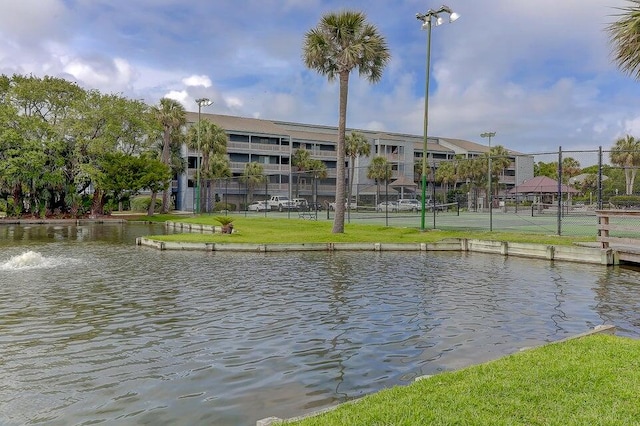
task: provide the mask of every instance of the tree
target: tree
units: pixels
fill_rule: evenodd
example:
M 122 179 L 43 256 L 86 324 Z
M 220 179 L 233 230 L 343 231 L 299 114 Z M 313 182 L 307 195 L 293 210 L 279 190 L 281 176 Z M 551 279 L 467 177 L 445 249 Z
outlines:
M 362 156 L 369 157 L 371 150 L 371 146 L 364 135 L 358 132 L 352 132 L 346 137 L 345 144 L 345 154 L 349 159 L 350 172 L 349 177 L 349 182 L 347 198 L 347 209 L 350 209 L 351 200 L 355 169 L 355 161 L 357 157 Z
M 216 153 L 211 155 L 208 162 L 208 168 L 203 170 L 203 175 L 207 180 L 211 187 L 215 187 L 215 182 L 219 179 L 231 177 L 232 173 L 228 156 L 226 154 Z M 207 209 L 208 212 L 213 207 L 209 201 L 213 199 L 209 190 L 208 192 Z
M 318 25 L 305 34 L 303 53 L 304 62 L 307 67 L 327 77 L 330 82 L 338 77 L 339 83 L 339 115 L 337 153 L 336 194 L 336 211 L 332 233 L 344 233 L 345 199 L 345 146 L 346 118 L 349 76 L 352 70 L 358 69 L 359 75 L 374 83 L 381 79 L 382 72 L 390 57 L 389 49 L 384 38 L 373 25 L 367 23 L 363 12 L 343 11 L 336 13 L 327 13 L 321 19 Z
M 291 161 L 292 165 L 298 169 L 298 173 L 296 173 L 296 197 L 300 196 L 299 195 L 299 183 L 300 175 L 310 168 L 312 160 L 310 152 L 304 148 L 300 148 L 295 151 L 292 156 Z
M 367 171 L 367 178 L 375 180 L 377 186 L 376 197 L 376 206 L 379 202 L 380 194 L 380 183 L 383 182 L 388 183 L 392 176 L 391 164 L 389 163 L 387 159 L 381 156 L 376 156 L 369 165 Z M 337 210 L 337 203 L 336 208 Z
M 534 164 L 534 176 L 545 176 L 553 179 L 557 179 L 558 173 L 557 175 L 558 167 L 558 162 L 553 162 L 545 163 L 541 161 Z
M 491 171 L 492 193 L 488 200 L 497 195 L 500 188 L 500 176 L 511 163 L 511 159 L 509 155 L 509 151 L 501 145 L 496 145 L 490 149 L 491 159 Z
M 161 160 L 165 165 L 170 166 L 171 162 L 171 145 L 174 141 L 176 131 L 186 124 L 186 112 L 183 106 L 178 102 L 172 99 L 166 98 L 161 98 L 159 105 L 153 107 L 152 110 L 156 119 L 162 128 L 162 138 L 163 144 L 161 156 Z M 163 192 L 161 213 L 167 213 L 169 209 L 169 188 L 167 187 Z
M 562 161 L 562 179 L 563 183 L 568 183 L 570 178 L 577 175 L 581 173 L 580 163 L 575 159 L 571 157 L 565 157 Z
M 618 66 L 622 71 L 631 75 L 638 79 L 640 78 L 640 0 L 629 0 L 632 4 L 627 7 L 619 8 L 622 12 L 618 15 L 618 20 L 608 25 L 606 29 L 609 34 L 610 41 L 613 47 L 614 60 Z
M 626 186 L 625 184 L 625 195 L 632 195 L 634 182 L 636 176 L 637 170 L 640 165 L 640 141 L 636 140 L 633 136 L 627 135 L 625 137 L 617 140 L 610 153 L 610 159 L 612 163 L 621 167 L 624 169 Z
M 443 197 L 445 203 L 448 202 L 446 194 L 448 193 L 448 188 L 449 184 L 455 184 L 457 180 L 457 176 L 455 164 L 450 161 L 440 163 L 436 171 L 435 180 L 443 185 L 444 199 Z
M 266 179 L 264 172 L 264 168 L 261 163 L 255 162 L 246 163 L 242 176 L 240 178 L 240 182 L 244 183 L 247 187 L 247 192 L 248 196 L 247 205 L 251 203 L 253 198 L 253 193 L 255 189 L 259 184 L 263 183 Z
M 311 159 L 308 164 L 309 170 L 313 178 L 312 193 L 312 198 L 314 203 L 317 203 L 317 198 L 316 187 L 315 183 L 317 179 L 325 179 L 328 175 L 327 167 L 325 163 L 321 160 L 315 159 Z
M 210 212 L 212 195 L 211 194 L 211 184 L 210 179 L 225 177 L 224 168 L 224 164 L 220 174 L 210 167 L 210 158 L 216 155 L 221 156 L 227 155 L 227 148 L 228 136 L 223 128 L 206 119 L 204 119 L 189 128 L 187 136 L 187 143 L 189 148 L 199 150 L 198 155 L 202 154 L 202 162 L 200 166 L 206 183 L 200 187 L 200 200 L 205 200 L 205 212 Z M 198 128 L 200 132 L 200 136 L 198 140 Z M 219 159 L 217 164 L 221 165 Z

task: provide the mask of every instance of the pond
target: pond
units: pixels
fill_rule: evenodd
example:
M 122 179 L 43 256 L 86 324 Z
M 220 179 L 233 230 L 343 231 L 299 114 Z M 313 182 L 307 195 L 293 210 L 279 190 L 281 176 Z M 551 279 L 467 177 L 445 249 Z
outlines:
M 60 425 L 97 423 L 254 425 L 256 420 L 267 416 L 289 417 L 365 395 L 389 386 L 409 383 L 417 376 L 456 369 L 589 330 L 599 324 L 615 324 L 620 335 L 640 337 L 638 270 L 488 255 L 456 253 L 359 252 L 221 253 L 159 251 L 133 245 L 136 236 L 162 232 L 156 226 L 129 225 L 47 226 L 0 226 L 0 424 L 42 423 Z

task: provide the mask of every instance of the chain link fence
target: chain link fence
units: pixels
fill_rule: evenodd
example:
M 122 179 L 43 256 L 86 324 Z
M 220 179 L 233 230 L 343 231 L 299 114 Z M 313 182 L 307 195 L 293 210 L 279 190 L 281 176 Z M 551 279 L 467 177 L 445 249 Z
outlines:
M 346 194 L 352 195 L 344 201 L 350 208 L 346 210 L 346 221 L 354 222 L 384 224 L 388 226 L 419 227 L 445 229 L 458 229 L 525 232 L 558 235 L 593 236 L 597 234 L 598 221 L 596 210 L 612 208 L 640 208 L 630 195 L 639 193 L 636 185 L 631 186 L 631 194 L 627 194 L 630 169 L 611 164 L 611 152 L 602 150 L 559 150 L 555 152 L 524 154 L 519 157 L 509 156 L 509 166 L 496 170 L 495 165 L 500 163 L 500 156 L 492 156 L 492 173 L 488 173 L 488 164 L 482 167 L 482 157 L 477 160 L 476 169 L 447 178 L 440 175 L 435 165 L 431 163 L 423 204 L 420 169 L 402 170 L 395 168 L 379 179 L 370 179 L 370 169 L 356 167 L 347 171 Z M 336 168 L 317 173 L 313 171 L 297 171 L 292 167 L 292 171 L 273 173 L 266 172 L 263 179 L 250 179 L 239 176 L 203 181 L 202 212 L 210 212 L 223 210 L 253 214 L 311 218 L 321 220 L 332 220 L 334 213 L 336 178 Z M 288 206 L 271 205 L 269 199 L 275 195 L 288 198 L 292 203 Z M 194 189 L 191 185 L 186 192 L 186 205 L 196 211 Z M 518 170 L 518 164 L 533 164 L 534 171 Z M 406 203 L 399 200 L 415 200 Z

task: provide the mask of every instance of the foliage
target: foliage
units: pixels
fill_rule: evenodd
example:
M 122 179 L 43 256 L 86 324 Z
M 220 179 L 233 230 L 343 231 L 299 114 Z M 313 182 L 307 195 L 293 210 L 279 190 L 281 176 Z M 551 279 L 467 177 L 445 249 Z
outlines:
M 235 211 L 236 209 L 236 204 L 232 203 L 221 202 L 217 202 L 214 211 L 220 212 L 221 211 Z
M 358 69 L 358 73 L 374 83 L 381 79 L 383 70 L 390 58 L 389 50 L 386 42 L 375 26 L 367 23 L 364 13 L 345 10 L 337 13 L 328 13 L 323 16 L 317 26 L 305 34 L 303 50 L 303 58 L 306 66 L 327 77 L 330 82 L 337 77 L 339 81 L 339 113 L 337 155 L 336 192 L 336 212 L 332 233 L 344 233 L 344 225 L 345 207 L 343 203 L 345 196 L 345 157 L 346 121 L 349 75 L 354 69 Z
M 131 199 L 130 204 L 130 210 L 136 212 L 148 212 L 151 201 L 151 196 L 136 196 Z M 162 206 L 160 200 L 155 200 L 154 207 L 154 212 L 160 212 Z
M 234 220 L 234 218 L 227 216 L 215 216 L 214 219 L 216 221 L 219 223 L 223 226 L 227 225 L 233 222 Z
M 31 215 L 43 217 L 50 215 L 79 215 L 85 213 L 83 198 L 91 187 L 93 199 L 90 208 L 92 214 L 103 214 L 105 204 L 111 200 L 124 199 L 135 191 L 134 187 L 123 189 L 122 184 L 132 176 L 117 176 L 121 171 L 117 165 L 128 164 L 124 159 L 113 157 L 117 153 L 132 157 L 138 157 L 149 151 L 157 128 L 144 103 L 130 100 L 118 95 L 106 95 L 94 90 L 86 91 L 75 84 L 58 78 L 13 75 L 0 77 L 0 168 L 0 197 L 13 199 L 11 210 L 13 215 Z
M 625 188 L 625 194 L 630 196 L 633 192 L 633 187 L 638 167 L 640 167 L 640 141 L 629 135 L 626 136 L 617 140 L 610 153 L 610 158 L 612 163 L 623 168 L 625 173 L 625 179 L 626 183 Z
M 623 12 L 618 15 L 618 19 L 614 22 L 608 25 L 606 29 L 609 33 L 610 41 L 613 47 L 614 60 L 620 69 L 624 72 L 634 76 L 636 79 L 640 79 L 640 0 L 629 0 L 632 4 L 624 8 L 619 9 Z
M 609 203 L 613 204 L 616 208 L 640 208 L 640 196 L 626 195 L 622 195 L 620 196 L 613 196 L 609 198 Z

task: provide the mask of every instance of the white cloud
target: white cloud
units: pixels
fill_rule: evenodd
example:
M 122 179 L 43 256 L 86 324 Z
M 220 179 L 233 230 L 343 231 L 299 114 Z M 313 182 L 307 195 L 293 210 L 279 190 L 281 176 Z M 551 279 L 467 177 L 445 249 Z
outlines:
M 212 85 L 211 79 L 205 75 L 192 75 L 182 80 L 183 84 L 187 86 L 201 86 L 207 88 L 211 87 Z

